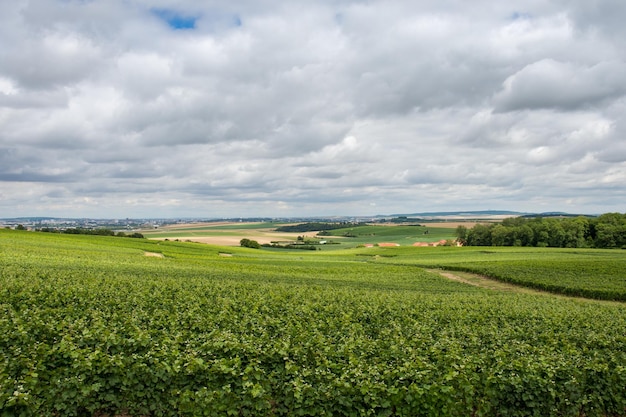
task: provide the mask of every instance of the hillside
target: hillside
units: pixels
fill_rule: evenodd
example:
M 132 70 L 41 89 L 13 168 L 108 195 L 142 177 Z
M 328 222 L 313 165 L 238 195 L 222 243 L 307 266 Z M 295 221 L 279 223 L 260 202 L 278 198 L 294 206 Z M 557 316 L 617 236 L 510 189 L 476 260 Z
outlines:
M 514 265 L 508 276 L 515 276 L 522 265 L 561 258 L 587 266 L 613 265 L 596 278 L 598 283 L 612 280 L 623 289 L 624 251 L 562 250 L 513 248 L 367 248 L 327 252 L 277 252 L 169 241 L 0 230 L 0 359 L 0 409 L 4 415 L 145 416 L 244 415 L 265 416 L 373 415 L 402 416 L 626 415 L 626 349 L 624 304 L 481 288 L 441 277 L 422 268 L 481 268 L 487 272 Z M 556 262 L 554 272 L 566 267 Z M 559 281 L 558 273 L 545 279 Z

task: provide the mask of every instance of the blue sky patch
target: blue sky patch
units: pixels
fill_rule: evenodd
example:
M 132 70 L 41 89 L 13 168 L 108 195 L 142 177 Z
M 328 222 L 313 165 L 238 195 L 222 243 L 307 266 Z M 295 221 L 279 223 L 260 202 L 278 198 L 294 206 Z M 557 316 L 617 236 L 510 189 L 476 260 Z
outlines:
M 198 17 L 194 16 L 185 15 L 178 12 L 174 10 L 166 9 L 151 9 L 152 13 L 157 17 L 168 24 L 171 28 L 175 30 L 194 29 L 196 24 Z

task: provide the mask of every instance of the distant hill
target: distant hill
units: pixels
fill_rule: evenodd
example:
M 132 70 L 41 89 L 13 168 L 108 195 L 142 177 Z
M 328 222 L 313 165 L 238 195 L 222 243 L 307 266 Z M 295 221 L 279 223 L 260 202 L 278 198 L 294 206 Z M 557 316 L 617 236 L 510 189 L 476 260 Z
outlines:
M 37 222 L 53 220 L 59 220 L 59 218 L 53 217 L 18 217 L 14 218 L 0 218 L 0 220 L 7 221 L 11 221 L 15 222 L 20 221 Z
M 545 213 L 530 214 L 526 214 L 521 217 L 528 218 L 535 218 L 542 217 L 540 218 L 555 217 L 577 217 L 581 216 L 588 217 L 597 217 L 596 215 L 582 214 L 574 214 L 562 212 L 543 212 Z
M 436 212 L 427 212 L 404 214 L 393 214 L 389 216 L 398 217 L 402 216 L 411 217 L 440 217 L 459 216 L 468 217 L 475 216 L 479 217 L 492 216 L 504 216 L 502 215 L 519 216 L 526 215 L 529 213 L 518 212 L 514 211 L 494 210 L 484 210 L 480 211 L 458 211 Z

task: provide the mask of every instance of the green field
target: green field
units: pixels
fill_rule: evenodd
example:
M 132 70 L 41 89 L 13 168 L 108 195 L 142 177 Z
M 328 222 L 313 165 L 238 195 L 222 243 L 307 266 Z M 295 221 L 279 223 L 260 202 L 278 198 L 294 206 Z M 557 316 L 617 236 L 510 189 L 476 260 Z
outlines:
M 382 256 L 381 262 L 403 263 L 426 267 L 473 272 L 503 281 L 547 291 L 575 296 L 600 299 L 626 301 L 626 251 L 622 250 L 539 248 L 499 247 L 466 247 L 462 248 L 439 248 L 435 251 L 417 251 L 412 248 L 373 248 L 366 253 L 372 256 Z
M 410 246 L 417 242 L 437 242 L 441 240 L 455 240 L 455 228 L 451 227 L 447 228 L 440 227 L 393 225 L 363 225 L 327 231 L 332 235 L 318 237 L 330 243 L 325 245 L 319 245 L 318 249 L 323 251 L 353 248 L 367 244 L 394 243 L 403 246 Z M 208 223 L 195 226 L 186 225 L 182 226 L 173 225 L 157 230 L 141 230 L 142 234 L 151 239 L 192 240 L 215 244 L 226 244 L 220 242 L 221 238 L 238 237 L 237 241 L 243 238 L 258 240 L 262 243 L 266 243 L 272 240 L 283 241 L 295 240 L 300 235 L 315 237 L 317 232 L 296 233 L 278 232 L 274 230 L 281 225 L 277 223 L 250 223 L 214 224 Z
M 354 235 L 341 242 L 353 246 L 371 243 L 375 244 L 385 242 L 392 243 L 396 243 L 402 246 L 410 246 L 416 242 L 433 242 L 441 240 L 455 239 L 455 228 L 439 228 L 435 227 L 395 225 L 389 226 L 372 225 L 370 226 L 362 226 L 350 228 L 338 229 L 330 231 L 333 235 L 340 236 L 347 234 Z
M 446 279 L 423 268 L 467 269 L 530 285 L 550 283 L 563 287 L 623 294 L 626 251 L 532 249 L 528 248 L 368 248 L 315 252 L 268 251 L 180 242 L 0 230 L 0 416 L 100 416 L 121 413 L 140 416 L 293 416 L 626 416 L 626 307 L 624 303 L 485 289 Z
M 196 226 L 184 226 L 186 227 L 169 226 L 164 229 L 158 230 L 148 230 L 143 232 L 150 235 L 153 237 L 161 237 L 187 231 L 191 235 L 201 235 L 205 233 L 214 233 L 212 234 L 226 233 L 229 231 L 254 230 L 259 229 L 274 229 L 280 225 L 276 223 L 264 222 L 266 223 L 239 223 L 223 224 L 219 223 L 215 224 L 207 223 Z

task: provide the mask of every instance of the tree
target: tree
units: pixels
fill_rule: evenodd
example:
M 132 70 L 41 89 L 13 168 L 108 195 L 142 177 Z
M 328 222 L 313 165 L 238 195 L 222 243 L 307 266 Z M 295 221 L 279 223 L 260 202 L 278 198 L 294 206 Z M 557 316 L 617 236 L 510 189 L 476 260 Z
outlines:
M 616 213 L 605 213 L 596 218 L 582 216 L 565 218 L 543 218 L 539 217 L 530 219 L 520 217 L 507 219 L 498 224 L 478 224 L 471 228 L 457 227 L 456 234 L 459 241 L 468 246 L 514 246 L 560 247 L 575 248 L 589 247 L 606 248 L 626 248 L 626 214 Z
M 455 234 L 457 238 L 457 240 L 461 245 L 465 245 L 467 242 L 468 230 L 465 226 L 461 225 L 460 225 L 458 226 L 457 226 Z
M 500 224 L 498 224 L 491 229 L 491 244 L 494 246 L 513 246 L 514 239 L 513 232 L 512 228 L 508 228 Z
M 585 237 L 589 234 L 589 224 L 588 220 L 583 217 L 579 217 L 577 218 L 568 220 L 563 222 L 563 228 L 565 232 L 565 237 L 563 246 L 575 248 L 580 247 L 585 247 L 586 245 Z
M 563 247 L 566 236 L 565 232 L 560 221 L 554 220 L 549 223 L 549 227 L 548 231 L 549 233 L 549 237 L 548 246 L 553 247 Z
M 492 246 L 491 235 L 491 230 L 492 226 L 488 225 L 481 224 L 477 224 L 468 232 L 467 239 L 467 244 L 471 246 Z
M 526 224 L 518 228 L 517 234 L 517 238 L 520 242 L 522 247 L 523 246 L 533 246 L 534 236 L 534 232 L 532 228 L 528 225 Z
M 607 213 L 598 217 L 595 225 L 596 247 L 606 248 L 613 247 L 622 247 L 626 246 L 626 214 L 614 213 Z
M 248 239 L 246 238 L 244 238 L 240 240 L 240 246 L 242 247 L 246 247 L 250 248 L 259 249 L 261 246 L 257 241 Z

